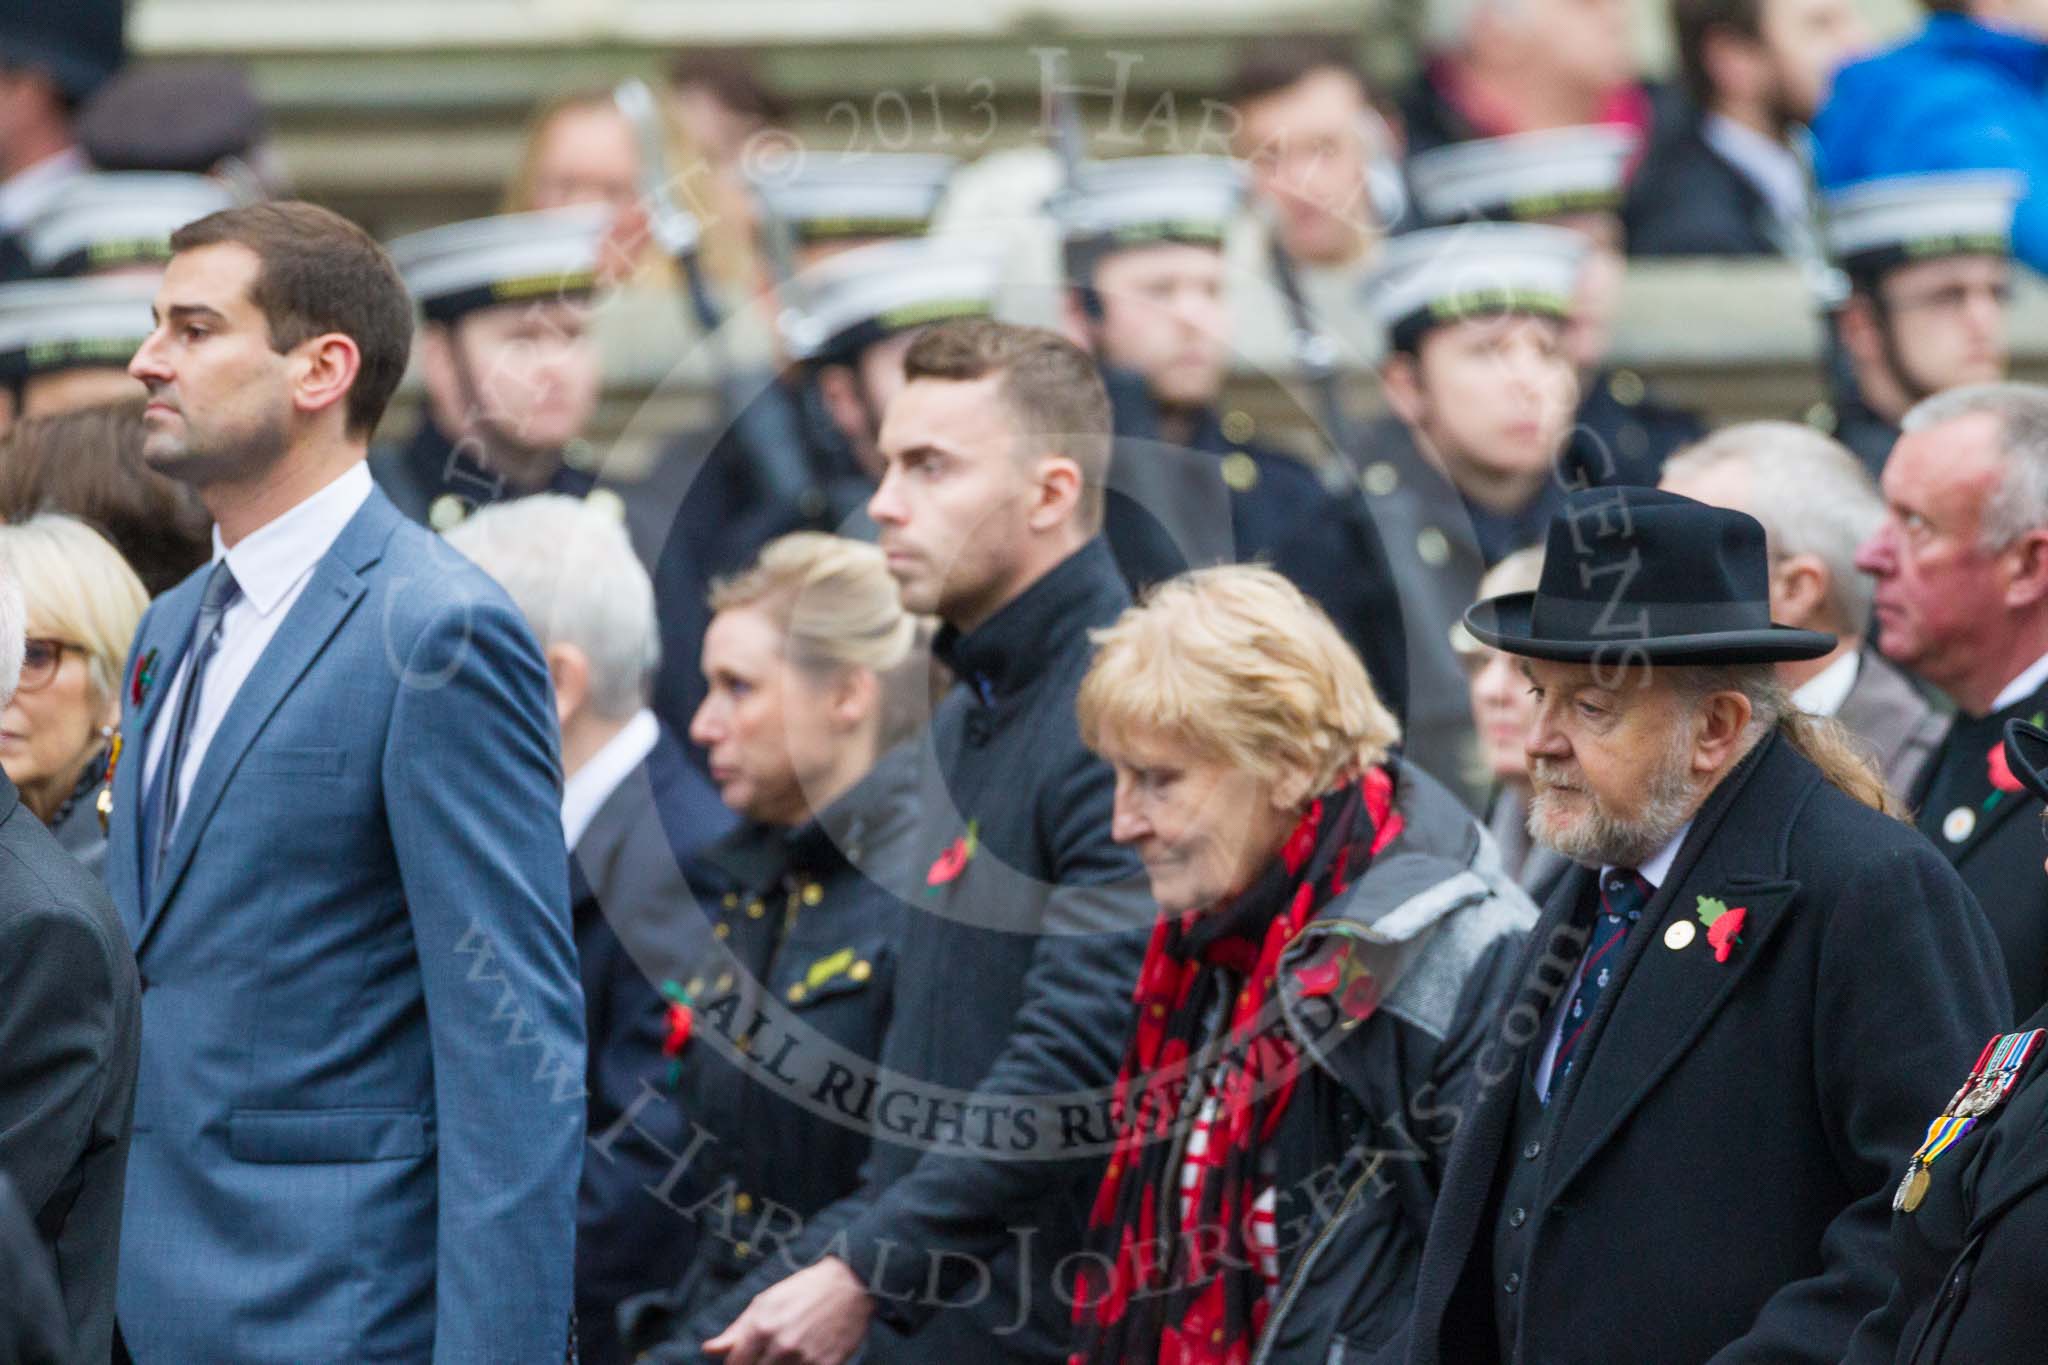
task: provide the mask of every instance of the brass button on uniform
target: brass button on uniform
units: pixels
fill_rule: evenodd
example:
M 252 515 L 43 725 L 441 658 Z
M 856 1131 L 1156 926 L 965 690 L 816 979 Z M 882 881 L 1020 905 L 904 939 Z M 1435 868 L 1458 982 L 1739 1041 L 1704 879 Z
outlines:
M 751 1211 L 754 1201 L 748 1193 L 740 1192 L 735 1195 L 734 1202 L 734 1208 L 738 1213 L 745 1214 Z
M 1259 471 L 1255 460 L 1243 451 L 1233 451 L 1222 459 L 1220 466 L 1221 475 L 1227 487 L 1233 491 L 1241 493 L 1251 490 L 1259 482 Z
M 849 970 L 849 975 L 855 982 L 865 982 L 872 976 L 872 968 L 870 963 L 864 959 L 855 962 Z
M 805 906 L 816 906 L 823 901 L 824 893 L 822 885 L 814 882 L 805 885 L 801 890 L 802 902 Z
M 722 899 L 723 907 L 729 909 L 736 908 L 739 903 L 739 899 L 737 895 L 733 893 L 726 893 Z
M 1223 415 L 1220 425 L 1225 439 L 1233 444 L 1244 444 L 1252 439 L 1256 429 L 1255 420 L 1244 410 L 1231 410 Z
M 724 940 L 728 938 L 730 934 L 730 925 L 722 922 L 715 926 L 714 931 L 714 936 L 720 940 Z
M 806 989 L 803 983 L 794 983 L 788 988 L 787 999 L 792 1003 L 799 1003 L 805 998 Z
M 1611 376 L 1608 383 L 1609 394 L 1617 402 L 1625 406 L 1634 406 L 1644 399 L 1647 386 L 1639 374 L 1629 369 L 1618 369 Z
M 765 913 L 765 904 L 757 899 L 749 902 L 746 908 L 746 913 L 750 919 L 761 919 Z
M 1380 461 L 1372 464 L 1365 471 L 1363 481 L 1366 491 L 1375 496 L 1386 496 L 1392 494 L 1399 486 L 1399 472 L 1392 463 Z

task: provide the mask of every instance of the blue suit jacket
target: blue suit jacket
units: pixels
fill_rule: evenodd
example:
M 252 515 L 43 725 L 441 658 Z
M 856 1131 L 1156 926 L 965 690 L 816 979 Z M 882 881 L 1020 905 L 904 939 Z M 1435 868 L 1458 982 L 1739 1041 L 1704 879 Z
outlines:
M 584 1126 L 582 1005 L 567 908 L 555 721 L 544 663 L 519 614 L 492 581 L 374 491 L 329 550 L 239 692 L 205 753 L 148 903 L 142 901 L 138 817 L 145 750 L 197 614 L 203 571 L 159 599 L 141 621 L 121 702 L 129 758 L 118 767 L 105 876 L 136 948 L 142 979 L 143 1042 L 119 1275 L 118 1318 L 137 1362 L 545 1362 L 563 1359 L 570 1324 L 574 1208 Z

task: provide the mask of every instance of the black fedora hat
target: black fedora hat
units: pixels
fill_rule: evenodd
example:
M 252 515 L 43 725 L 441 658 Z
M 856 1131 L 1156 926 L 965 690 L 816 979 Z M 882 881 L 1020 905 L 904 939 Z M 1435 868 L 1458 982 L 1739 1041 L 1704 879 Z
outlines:
M 2026 720 L 2012 719 L 2004 727 L 2004 745 L 2007 764 L 2012 776 L 2038 798 L 2048 801 L 2048 729 Z
M 1648 487 L 1604 487 L 1571 492 L 1548 528 L 1543 571 L 1537 590 L 1482 600 L 1464 614 L 1466 629 L 1484 643 L 1512 654 L 1566 662 L 1642 662 L 1688 665 L 1761 663 L 1821 657 L 1835 647 L 1835 637 L 1771 622 L 1765 533 L 1756 518 Z

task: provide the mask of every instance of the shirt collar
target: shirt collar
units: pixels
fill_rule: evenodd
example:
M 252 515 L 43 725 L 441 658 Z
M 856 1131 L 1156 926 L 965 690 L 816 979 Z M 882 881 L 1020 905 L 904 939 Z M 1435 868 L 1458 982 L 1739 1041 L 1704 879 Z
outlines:
M 1668 876 L 1693 822 L 1689 819 L 1658 852 L 1635 870 L 1653 889 L 1660 888 Z M 1602 880 L 1615 869 L 1613 865 L 1604 865 L 1601 870 Z
M 603 805 L 627 778 L 652 753 L 661 736 L 658 722 L 651 711 L 643 707 L 609 740 L 563 782 L 562 817 L 566 847 L 574 849 Z
M 1708 113 L 1701 121 L 1701 135 L 1708 145 L 1756 188 L 1779 220 L 1798 221 L 1806 211 L 1806 177 L 1795 154 L 1784 144 L 1718 113 Z
M 52 154 L 18 172 L 0 184 L 0 230 L 17 231 L 45 208 L 61 186 L 89 168 L 82 152 L 74 146 Z
M 268 616 L 326 553 L 373 491 L 374 483 L 365 463 L 358 461 L 322 489 L 243 538 L 232 548 L 225 547 L 217 525 L 213 532 L 214 560 L 225 557 L 241 593 L 262 616 Z
M 2048 655 L 2043 655 L 2017 676 L 1998 694 L 1991 707 L 1990 712 L 2002 711 L 2027 699 L 2048 684 Z
M 1080 628 L 1076 623 L 1101 619 L 1088 609 L 1099 597 L 1112 592 L 1125 597 L 1124 584 L 1103 538 L 1098 535 L 1042 576 L 970 633 L 962 634 L 950 625 L 942 628 L 934 642 L 935 652 L 987 704 L 1022 689 L 1059 658 L 1063 647 Z
M 1853 690 L 1860 671 L 1860 657 L 1856 650 L 1845 650 L 1842 655 L 1793 691 L 1790 699 L 1799 710 L 1814 716 L 1831 717 L 1837 714 Z

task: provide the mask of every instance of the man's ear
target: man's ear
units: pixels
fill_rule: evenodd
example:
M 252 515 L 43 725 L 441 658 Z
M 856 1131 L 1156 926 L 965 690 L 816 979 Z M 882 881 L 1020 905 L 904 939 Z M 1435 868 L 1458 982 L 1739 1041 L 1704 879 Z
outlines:
M 829 416 L 842 435 L 858 449 L 872 445 L 876 434 L 868 429 L 869 413 L 860 393 L 858 376 L 850 366 L 838 364 L 820 366 L 815 376 L 821 402 Z
M 2001 557 L 2010 567 L 2003 597 L 2005 605 L 2012 608 L 2032 607 L 2048 600 L 2048 529 L 2037 528 L 2024 533 L 2001 553 Z
M 591 664 L 588 656 L 576 644 L 556 643 L 545 647 L 544 656 L 554 693 L 558 724 L 565 728 L 572 717 L 582 711 L 588 702 L 592 688 Z
M 1382 389 L 1389 407 L 1399 419 L 1411 427 L 1420 426 L 1426 413 L 1426 400 L 1422 391 L 1419 357 L 1407 352 L 1393 352 L 1383 360 L 1380 370 Z
M 1083 306 L 1079 292 L 1070 286 L 1060 292 L 1060 329 L 1065 338 L 1084 351 L 1094 354 L 1097 348 L 1096 324 Z
M 309 339 L 293 351 L 292 395 L 294 406 L 300 412 L 311 415 L 334 409 L 345 409 L 348 395 L 360 373 L 361 353 L 354 339 L 342 333 L 330 332 Z
M 1772 617 L 1785 624 L 1814 629 L 1824 628 L 1813 624 L 1824 612 L 1832 583 L 1827 564 L 1816 555 L 1800 554 L 1783 557 L 1773 568 L 1771 577 Z M 1854 623 L 1851 630 L 1861 630 L 1863 623 Z
M 1037 460 L 1037 497 L 1027 523 L 1034 532 L 1046 532 L 1073 521 L 1078 515 L 1085 480 L 1078 462 L 1064 455 L 1048 452 Z
M 1710 695 L 1702 705 L 1701 722 L 1693 748 L 1692 771 L 1702 775 L 1718 772 L 1738 755 L 1740 742 L 1753 714 L 1749 699 L 1738 691 L 1724 690 Z

